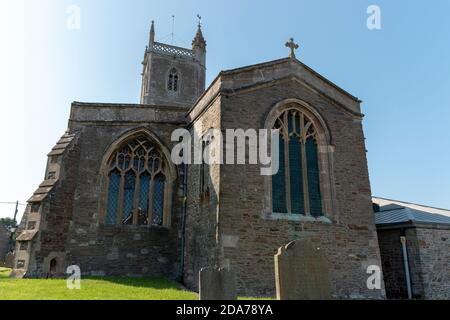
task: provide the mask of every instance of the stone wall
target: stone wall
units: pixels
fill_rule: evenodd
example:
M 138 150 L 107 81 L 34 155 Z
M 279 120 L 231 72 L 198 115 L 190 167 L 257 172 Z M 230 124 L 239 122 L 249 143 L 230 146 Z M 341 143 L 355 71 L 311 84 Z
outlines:
M 51 193 L 42 203 L 41 224 L 38 235 L 33 243 L 27 275 L 35 277 L 46 276 L 49 261 L 53 258 L 59 259 L 62 273 L 67 265 L 79 265 L 83 275 L 98 275 L 163 276 L 174 279 L 180 275 L 180 223 L 182 196 L 178 172 L 174 183 L 170 227 L 126 226 L 108 226 L 99 222 L 102 188 L 101 164 L 106 151 L 115 141 L 125 134 L 144 128 L 152 132 L 167 149 L 171 149 L 170 137 L 173 130 L 181 125 L 184 113 L 170 108 L 166 109 L 127 105 L 96 105 L 75 103 L 72 108 L 68 131 L 77 133 L 77 138 L 63 159 L 60 180 Z
M 403 264 L 403 255 L 400 240 L 401 235 L 399 230 L 384 230 L 378 232 L 378 236 L 384 279 L 385 284 L 386 296 L 389 299 L 398 299 L 407 297 L 406 285 L 406 281 Z
M 404 228 L 386 229 L 379 229 L 378 234 L 386 288 L 387 297 L 393 299 L 404 299 L 408 297 L 407 291 L 402 248 L 400 241 L 402 235 L 406 236 L 407 242 L 408 263 L 410 271 L 412 294 L 413 299 L 449 299 L 450 287 L 450 270 L 449 266 L 450 256 L 449 247 L 450 229 L 445 227 L 427 226 L 408 226 Z
M 408 257 L 408 261 L 411 281 L 411 285 L 412 295 L 413 299 L 419 299 L 423 298 L 423 289 L 424 281 L 423 283 L 422 263 L 420 257 L 419 244 L 419 240 L 415 228 L 407 228 L 402 232 L 406 237 L 406 242 Z
M 19 260 L 25 260 L 26 277 L 47 277 L 49 270 L 49 264 L 51 259 L 58 258 L 58 267 L 61 272 L 64 264 L 65 264 L 64 257 L 66 249 L 66 243 L 69 237 L 69 226 L 72 218 L 73 200 L 74 191 L 77 184 L 77 172 L 80 153 L 80 149 L 76 137 L 74 140 L 58 158 L 59 168 L 57 174 L 58 178 L 53 185 L 50 191 L 42 201 L 36 203 L 39 207 L 33 212 L 31 204 L 27 206 L 27 212 L 23 219 L 23 228 L 29 231 L 29 222 L 36 222 L 35 230 L 39 230 L 29 244 L 28 250 L 24 251 L 20 250 L 20 244 L 16 244 L 16 268 L 18 269 Z
M 218 222 L 220 179 L 220 165 L 209 165 L 209 176 L 206 180 L 206 192 L 200 192 L 200 175 L 201 165 L 189 165 L 188 173 L 186 229 L 185 236 L 185 268 L 184 281 L 186 285 L 195 290 L 198 290 L 198 279 L 200 268 L 209 267 L 213 267 L 218 264 L 217 255 L 218 244 L 217 234 Z M 191 136 L 203 137 L 210 128 L 220 128 L 220 98 L 213 103 L 213 104 L 202 116 L 195 120 L 190 127 Z
M 294 221 L 287 217 L 281 219 L 271 216 L 271 212 L 265 212 L 264 199 L 270 196 L 265 188 L 265 177 L 260 175 L 258 166 L 223 166 L 221 173 L 220 232 L 222 238 L 235 238 L 234 243 L 222 242 L 224 264 L 231 264 L 237 273 L 240 294 L 253 295 L 274 295 L 274 266 L 273 257 L 279 247 L 295 239 L 309 240 L 324 250 L 329 260 L 333 285 L 333 296 L 341 298 L 383 298 L 383 290 L 371 291 L 366 288 L 367 275 L 365 268 L 370 264 L 380 265 L 380 261 L 371 202 L 371 196 L 361 119 L 330 100 L 313 92 L 301 84 L 290 79 L 258 89 L 248 89 L 236 94 L 231 94 L 224 99 L 222 121 L 223 128 L 263 128 L 267 115 L 276 104 L 288 97 L 302 100 L 313 106 L 325 121 L 332 136 L 332 147 L 324 152 L 333 152 L 335 198 L 333 211 L 325 213 L 331 222 L 321 221 L 308 222 Z
M 420 259 L 421 271 L 423 279 L 423 297 L 426 299 L 450 299 L 450 228 L 446 227 L 437 228 L 433 227 L 417 227 L 416 230 L 418 242 L 418 250 L 420 253 Z
M 328 173 L 334 179 L 331 188 L 333 209 L 326 213 L 327 217 L 308 222 L 295 215 L 276 216 L 267 210 L 267 178 L 260 175 L 260 167 L 256 165 L 222 165 L 220 169 L 219 214 L 217 234 L 219 262 L 222 267 L 230 266 L 236 272 L 239 295 L 250 295 L 273 296 L 275 292 L 274 257 L 278 248 L 296 239 L 309 240 L 323 250 L 328 258 L 331 271 L 333 298 L 384 298 L 384 290 L 368 291 L 366 284 L 367 277 L 366 268 L 372 264 L 381 265 L 372 209 L 365 147 L 358 102 L 322 79 L 317 80 L 317 75 L 295 63 L 281 61 L 277 67 L 261 65 L 260 70 L 256 67 L 222 73 L 189 114 L 190 120 L 201 119 L 206 127 L 213 127 L 213 121 L 208 121 L 204 115 L 210 111 L 215 101 L 220 98 L 221 130 L 243 128 L 263 129 L 269 112 L 284 99 L 299 99 L 311 105 L 323 118 L 331 135 L 330 146 L 319 150 L 332 158 L 332 167 Z M 311 79 L 319 87 L 317 91 L 302 81 L 301 77 Z M 299 79 L 291 75 L 298 72 Z
M 197 61 L 173 56 L 168 54 L 161 54 L 152 52 L 147 55 L 148 63 L 148 85 L 148 93 L 142 96 L 142 100 L 144 104 L 159 105 L 168 104 L 188 109 L 203 92 L 205 88 L 205 68 L 200 65 Z M 169 92 L 167 89 L 167 82 L 169 73 L 172 68 L 176 68 L 179 76 L 177 92 Z

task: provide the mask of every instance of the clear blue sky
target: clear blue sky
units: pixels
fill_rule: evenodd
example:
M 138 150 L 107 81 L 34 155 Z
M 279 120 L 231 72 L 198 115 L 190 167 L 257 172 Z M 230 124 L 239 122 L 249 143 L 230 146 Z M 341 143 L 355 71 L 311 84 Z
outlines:
M 136 103 L 139 99 L 141 63 L 151 20 L 156 20 L 156 38 L 171 43 L 171 16 L 175 14 L 175 45 L 189 46 L 196 29 L 196 13 L 202 14 L 205 37 L 208 43 L 207 66 L 208 83 L 222 70 L 284 57 L 289 53 L 283 45 L 289 37 L 294 37 L 301 47 L 297 55 L 300 60 L 362 100 L 371 182 L 374 195 L 442 207 L 450 208 L 450 18 L 450 0 L 418 1 L 359 0 L 333 1 L 318 0 L 274 1 L 198 1 L 28 0 L 0 0 L 0 151 L 0 201 L 26 201 L 43 179 L 46 155 L 65 130 L 71 101 Z M 381 8 L 382 30 L 370 31 L 366 28 L 367 7 L 373 3 Z M 75 32 L 66 27 L 68 5 L 78 5 L 81 9 L 81 29 Z M 0 216 L 12 215 L 13 207 L 0 205 Z

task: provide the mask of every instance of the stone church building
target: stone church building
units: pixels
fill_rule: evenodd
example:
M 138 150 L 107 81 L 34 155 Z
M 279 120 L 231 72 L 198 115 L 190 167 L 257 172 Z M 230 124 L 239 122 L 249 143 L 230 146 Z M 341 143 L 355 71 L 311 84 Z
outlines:
M 51 277 L 64 275 L 67 266 L 78 265 L 83 275 L 128 276 L 161 276 L 180 281 L 190 289 L 198 290 L 198 276 L 200 268 L 215 265 L 232 268 L 236 273 L 239 294 L 250 296 L 273 296 L 275 291 L 274 256 L 279 248 L 294 240 L 308 240 L 326 254 L 333 298 L 385 298 L 384 287 L 375 291 L 367 288 L 367 266 L 381 263 L 371 198 L 360 101 L 295 58 L 293 41 L 289 57 L 220 72 L 209 86 L 205 89 L 206 45 L 200 26 L 189 49 L 156 42 L 153 22 L 149 42 L 144 55 L 140 104 L 72 103 L 67 131 L 49 153 L 44 180 L 28 202 L 17 239 L 14 275 L 18 277 Z M 209 129 L 280 129 L 279 148 L 280 169 L 275 176 L 261 176 L 259 165 L 201 164 L 175 165 L 171 160 L 171 150 L 177 142 L 171 141 L 172 131 L 185 127 L 193 136 L 204 137 Z

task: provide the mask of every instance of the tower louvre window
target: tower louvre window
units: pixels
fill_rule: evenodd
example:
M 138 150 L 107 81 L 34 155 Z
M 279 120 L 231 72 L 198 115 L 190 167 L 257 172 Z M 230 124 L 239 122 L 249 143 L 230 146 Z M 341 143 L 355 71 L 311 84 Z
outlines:
M 167 87 L 168 91 L 177 92 L 178 92 L 179 86 L 179 76 L 178 71 L 176 68 L 172 68 L 170 71 L 168 78 Z

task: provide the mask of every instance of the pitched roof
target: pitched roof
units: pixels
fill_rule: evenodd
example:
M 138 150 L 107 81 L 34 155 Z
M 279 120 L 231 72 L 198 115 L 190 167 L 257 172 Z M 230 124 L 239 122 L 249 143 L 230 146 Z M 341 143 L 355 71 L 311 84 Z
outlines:
M 292 62 L 296 63 L 304 68 L 325 82 L 353 100 L 358 102 L 358 103 L 362 102 L 361 100 L 323 76 L 308 66 L 297 59 L 293 59 L 289 57 L 285 57 L 287 58 L 283 58 L 245 66 L 221 71 L 219 75 L 228 75 L 250 70 L 255 69 L 271 66 L 287 62 Z
M 359 117 L 363 117 L 360 106 L 361 100 L 352 95 L 298 60 L 290 58 L 283 58 L 275 60 L 251 65 L 223 71 L 222 70 L 197 100 L 187 113 L 188 122 L 194 121 L 211 103 L 219 94 L 224 93 L 228 96 L 244 90 L 273 83 L 277 81 L 294 80 L 300 83 L 314 92 L 323 96 L 349 112 Z
M 375 221 L 376 225 L 385 225 L 407 223 L 416 223 L 433 224 L 450 225 L 450 210 L 442 209 L 406 202 L 374 197 L 372 201 L 380 207 L 380 211 L 375 213 Z
M 26 231 L 22 231 L 22 233 L 15 239 L 18 241 L 30 241 L 34 238 L 38 231 L 36 230 L 24 230 Z

